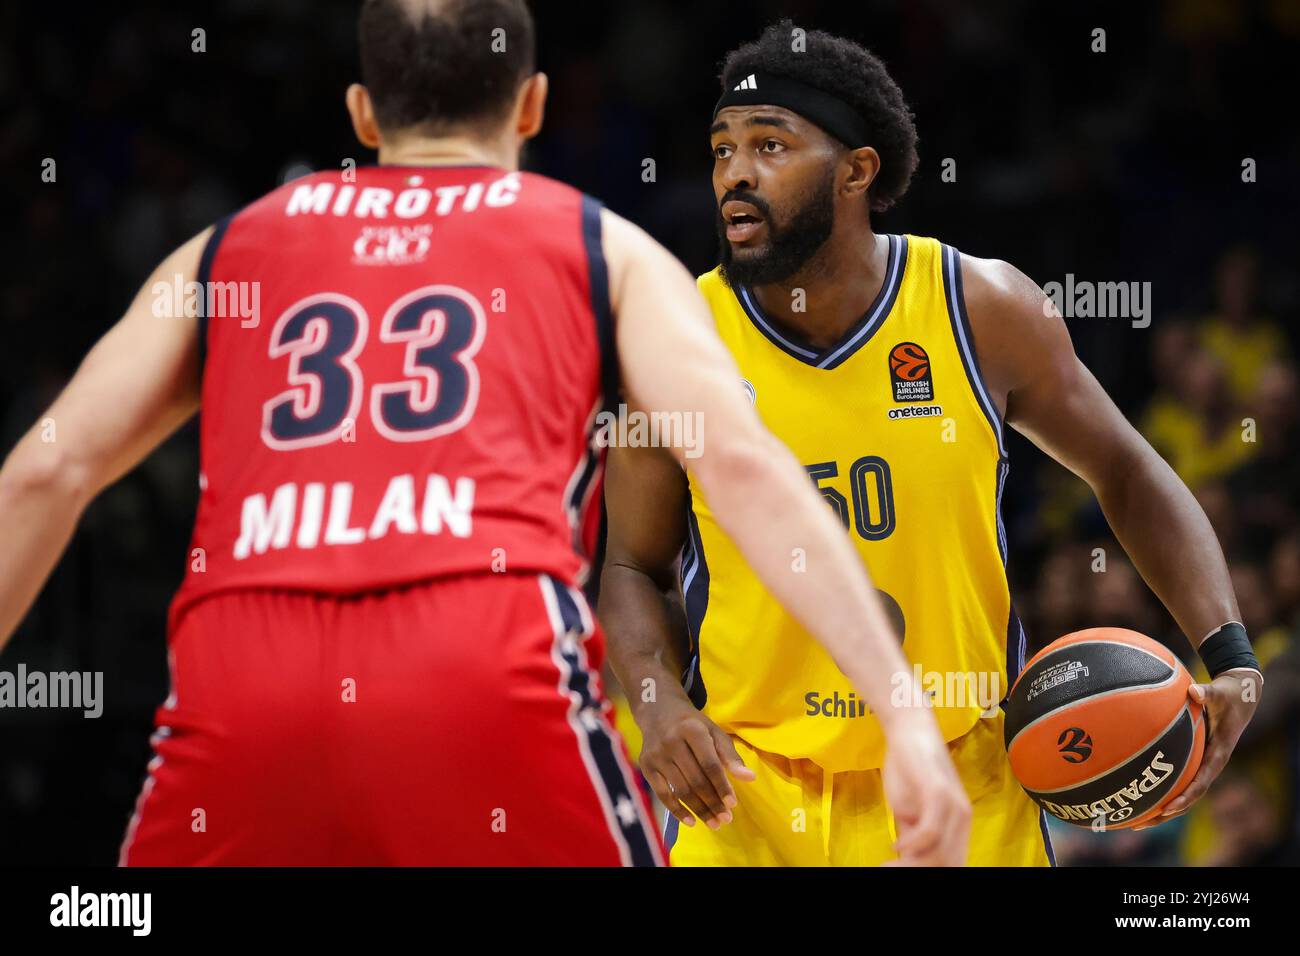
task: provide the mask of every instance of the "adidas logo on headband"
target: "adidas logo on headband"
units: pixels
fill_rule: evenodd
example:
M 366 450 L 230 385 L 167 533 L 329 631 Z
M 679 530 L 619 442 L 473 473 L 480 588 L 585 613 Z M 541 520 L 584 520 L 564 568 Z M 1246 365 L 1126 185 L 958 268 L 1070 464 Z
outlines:
M 782 107 L 802 116 L 852 149 L 872 143 L 871 130 L 863 117 L 849 104 L 838 97 L 789 77 L 765 72 L 761 92 L 756 74 L 749 74 L 741 82 L 725 92 L 715 105 L 713 115 L 715 121 L 720 110 L 727 107 L 765 105 Z

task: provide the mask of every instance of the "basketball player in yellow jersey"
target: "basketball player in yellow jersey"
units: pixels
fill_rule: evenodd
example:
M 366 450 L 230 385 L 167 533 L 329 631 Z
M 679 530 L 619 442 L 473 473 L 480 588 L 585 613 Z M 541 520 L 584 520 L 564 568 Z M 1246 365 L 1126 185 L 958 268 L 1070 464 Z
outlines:
M 870 216 L 901 197 L 916 165 L 915 130 L 901 93 L 877 58 L 854 43 L 811 30 L 797 53 L 788 20 L 728 56 L 711 133 L 722 265 L 699 280 L 721 337 L 737 361 L 744 389 L 769 428 L 791 448 L 842 523 L 883 597 L 924 694 L 894 704 L 932 708 L 973 806 L 969 864 L 1046 866 L 1052 858 L 1042 815 L 1012 776 L 1003 743 L 1001 702 L 1024 661 L 1026 639 L 1009 598 L 1000 501 L 1008 469 L 1003 430 L 1010 424 L 1091 484 L 1121 544 L 1209 665 L 1212 681 L 1189 691 L 1208 702 L 1213 731 L 1201 771 L 1169 812 L 1182 812 L 1221 770 L 1255 706 L 1260 682 L 1217 540 L 1194 497 L 1129 424 L 1074 354 L 1065 327 L 1035 283 L 1006 263 L 971 258 L 932 238 L 873 233 Z M 698 483 L 656 450 L 622 448 L 612 454 L 607 482 L 609 538 L 600 609 L 613 663 L 644 733 L 641 767 L 670 813 L 665 840 L 676 865 L 870 865 L 890 862 L 899 807 L 888 806 L 879 776 L 886 749 L 879 722 L 828 656 L 771 597 L 721 530 Z M 809 569 L 798 547 L 787 557 L 792 575 Z

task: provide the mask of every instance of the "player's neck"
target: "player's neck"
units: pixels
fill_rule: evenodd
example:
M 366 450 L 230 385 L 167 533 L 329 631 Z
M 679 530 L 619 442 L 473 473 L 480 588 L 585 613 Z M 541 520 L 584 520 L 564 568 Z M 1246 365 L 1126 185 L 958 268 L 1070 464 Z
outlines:
M 480 140 L 464 137 L 444 137 L 440 138 L 409 137 L 389 142 L 382 142 L 377 153 L 380 165 L 441 166 L 462 166 L 477 165 L 498 167 L 509 170 L 518 170 L 519 149 L 513 143 Z
M 840 340 L 871 306 L 883 286 L 889 257 L 887 237 L 874 234 L 869 226 L 856 225 L 842 235 L 838 225 L 831 237 L 798 272 L 783 282 L 753 288 L 758 303 L 767 315 L 798 334 L 814 347 L 825 348 Z

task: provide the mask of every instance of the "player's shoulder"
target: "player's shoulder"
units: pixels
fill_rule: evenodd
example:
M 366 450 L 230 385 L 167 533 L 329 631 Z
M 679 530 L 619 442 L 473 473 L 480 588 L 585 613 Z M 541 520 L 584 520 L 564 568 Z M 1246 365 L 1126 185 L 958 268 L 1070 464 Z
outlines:
M 1033 370 L 1051 369 L 1059 377 L 1069 374 L 1069 362 L 1073 356 L 1067 331 L 1051 300 L 1035 281 L 1014 265 L 1002 259 L 984 258 L 953 251 L 961 269 L 958 281 L 964 311 L 986 379 L 997 392 L 1004 393 L 1023 384 L 1026 375 Z
M 966 253 L 956 246 L 937 237 L 909 234 L 901 237 L 906 240 L 909 262 L 929 256 L 947 273 L 955 271 L 967 298 L 973 293 L 978 297 L 1012 294 L 1026 286 L 1037 287 L 1026 275 L 1009 262 L 994 258 L 983 258 Z
M 290 179 L 232 213 L 232 218 L 247 214 L 254 215 L 267 212 L 286 213 L 300 204 L 305 207 L 330 204 L 337 198 L 336 193 L 341 186 L 355 183 L 355 169 L 351 174 L 346 170 L 327 170 L 311 173 Z
M 264 228 L 268 220 L 287 220 L 305 212 L 325 213 L 342 198 L 338 195 L 341 186 L 350 185 L 352 194 L 356 191 L 355 185 L 350 184 L 346 170 L 326 170 L 292 178 L 252 200 L 233 209 L 214 224 L 217 239 L 228 236 L 231 226 L 243 227 L 253 222 Z
M 520 171 L 511 175 L 518 177 L 520 185 L 519 195 L 534 205 L 548 205 L 568 209 L 579 208 L 589 217 L 596 216 L 603 208 L 603 203 L 595 197 L 569 184 L 542 174 L 528 171 Z
M 559 180 L 543 174 L 524 170 L 520 170 L 515 173 L 523 186 L 532 191 L 570 198 L 584 200 L 599 204 L 598 200 L 574 186 Z
M 1005 260 L 979 257 L 955 251 L 961 272 L 961 288 L 967 311 L 973 315 L 1007 311 L 1018 312 L 1028 308 L 1037 313 L 1045 296 L 1038 284 L 1017 267 Z

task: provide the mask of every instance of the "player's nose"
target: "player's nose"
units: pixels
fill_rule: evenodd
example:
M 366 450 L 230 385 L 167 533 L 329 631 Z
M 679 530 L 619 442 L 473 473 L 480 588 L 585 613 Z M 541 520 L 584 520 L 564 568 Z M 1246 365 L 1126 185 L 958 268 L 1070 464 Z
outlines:
M 742 158 L 741 151 L 736 151 L 724 162 L 720 164 L 717 173 L 720 184 L 723 188 L 724 192 L 745 190 L 754 191 L 758 185 L 756 171 L 753 163 Z

